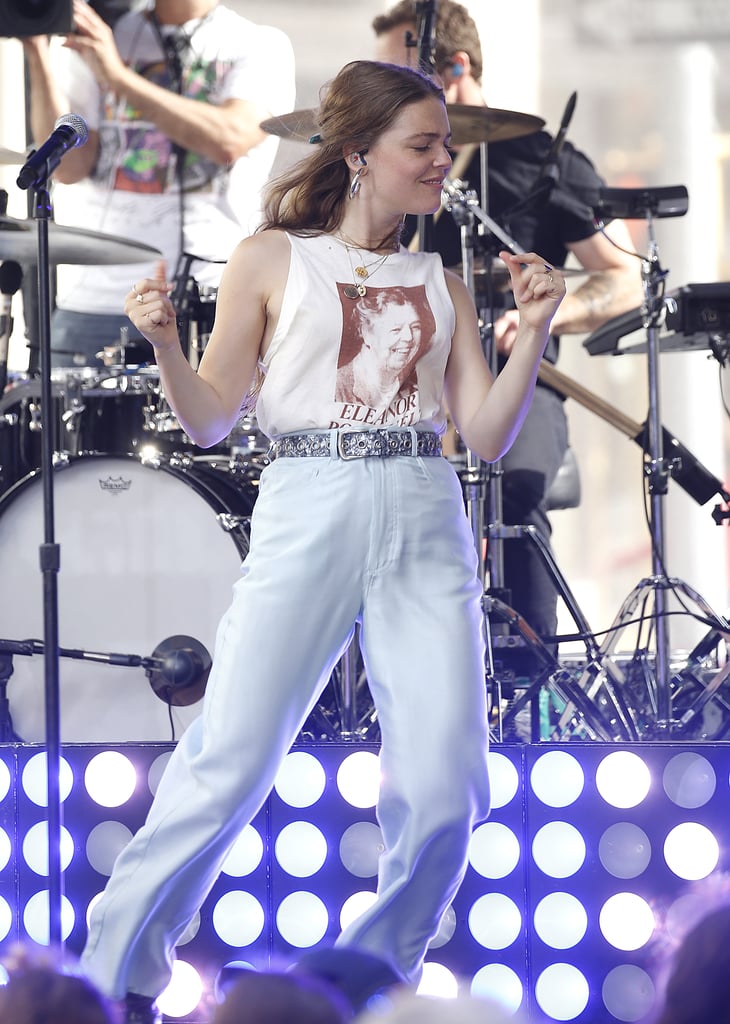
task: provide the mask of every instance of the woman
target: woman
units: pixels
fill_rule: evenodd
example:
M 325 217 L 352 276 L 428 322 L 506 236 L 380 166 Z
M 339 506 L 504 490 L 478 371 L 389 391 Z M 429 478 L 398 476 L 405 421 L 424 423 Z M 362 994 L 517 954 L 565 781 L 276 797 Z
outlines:
M 513 440 L 528 407 L 551 319 L 564 293 L 564 280 L 537 256 L 505 254 L 522 319 L 513 353 L 496 382 L 483 359 L 474 304 L 460 279 L 444 271 L 438 255 L 409 253 L 397 243 L 404 213 L 429 214 L 439 206 L 443 179 L 450 169 L 448 120 L 441 90 L 433 81 L 410 69 L 361 60 L 348 65 L 333 80 L 321 106 L 317 149 L 269 190 L 264 229 L 240 243 L 225 271 L 218 297 L 216 321 L 197 374 L 183 356 L 165 281 L 139 280 L 127 297 L 125 311 L 154 346 L 165 394 L 186 432 L 198 445 L 212 446 L 229 432 L 252 391 L 257 391 L 257 422 L 272 440 L 272 464 L 263 471 L 251 525 L 250 552 L 219 630 L 202 716 L 181 737 L 144 826 L 122 854 L 93 917 L 83 964 L 103 990 L 137 1008 L 150 1004 L 167 982 L 175 942 L 211 887 L 230 846 L 267 797 L 279 766 L 359 622 L 367 675 L 380 724 L 382 781 L 378 810 L 384 845 L 376 901 L 337 941 L 390 961 L 408 981 L 417 979 L 426 949 L 463 876 L 472 826 L 488 814 L 487 733 L 481 583 L 458 479 L 440 452 L 443 396 L 467 445 L 486 459 L 496 460 Z M 353 318 L 342 314 L 376 287 L 410 289 L 435 325 L 403 410 L 393 398 L 375 406 L 337 399 L 337 363 Z

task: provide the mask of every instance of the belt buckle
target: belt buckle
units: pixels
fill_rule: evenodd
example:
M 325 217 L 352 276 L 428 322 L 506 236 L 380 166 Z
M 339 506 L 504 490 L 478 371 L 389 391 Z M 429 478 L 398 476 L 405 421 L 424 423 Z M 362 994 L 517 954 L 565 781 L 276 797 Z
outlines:
M 343 447 L 343 439 L 347 436 L 351 436 L 359 433 L 359 431 L 351 430 L 339 430 L 337 436 L 337 452 L 339 457 L 345 461 L 351 461 L 356 459 L 362 457 L 364 453 L 360 453 L 356 451 L 352 453 L 347 453 Z

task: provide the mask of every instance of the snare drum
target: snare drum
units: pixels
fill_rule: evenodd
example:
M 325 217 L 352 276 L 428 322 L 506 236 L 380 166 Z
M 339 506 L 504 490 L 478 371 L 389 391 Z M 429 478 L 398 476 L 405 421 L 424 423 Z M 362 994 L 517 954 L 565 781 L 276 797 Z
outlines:
M 210 461 L 177 469 L 165 462 L 153 467 L 135 457 L 83 455 L 54 468 L 55 534 L 60 547 L 60 571 L 58 575 L 59 639 L 60 648 L 150 657 L 161 641 L 179 634 L 194 637 L 212 654 L 217 623 L 228 604 L 241 561 L 248 549 L 249 523 L 259 480 L 253 469 L 239 476 Z M 97 663 L 61 657 L 58 669 L 62 742 L 116 742 L 171 741 L 171 713 L 176 738 L 200 711 L 200 703 L 170 708 L 154 692 L 143 668 Z M 38 566 L 38 550 L 44 536 L 41 473 L 26 476 L 0 498 L 0 571 L 3 580 L 0 609 L 3 636 L 8 639 L 43 638 L 42 578 Z M 14 730 L 26 742 L 41 742 L 45 737 L 43 657 L 15 657 L 7 691 Z

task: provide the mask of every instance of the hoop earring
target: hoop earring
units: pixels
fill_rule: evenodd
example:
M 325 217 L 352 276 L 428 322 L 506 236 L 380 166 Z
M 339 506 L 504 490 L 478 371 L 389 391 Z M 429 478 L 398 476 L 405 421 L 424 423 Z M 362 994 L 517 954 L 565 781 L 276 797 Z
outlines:
M 349 191 L 349 199 L 352 200 L 358 195 L 361 185 L 360 179 L 363 171 L 361 166 L 356 172 L 350 184 Z

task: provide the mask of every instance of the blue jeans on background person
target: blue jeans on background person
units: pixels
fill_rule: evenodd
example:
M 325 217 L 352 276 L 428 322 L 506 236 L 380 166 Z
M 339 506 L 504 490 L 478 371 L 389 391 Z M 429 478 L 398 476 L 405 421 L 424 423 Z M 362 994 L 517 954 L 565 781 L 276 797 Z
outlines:
M 91 314 L 56 308 L 51 319 L 51 367 L 93 366 L 100 367 L 106 365 L 99 354 L 106 347 L 119 345 L 124 326 L 128 329 L 129 350 L 124 362 L 130 365 L 153 362 L 153 349 L 122 312 L 118 314 Z

